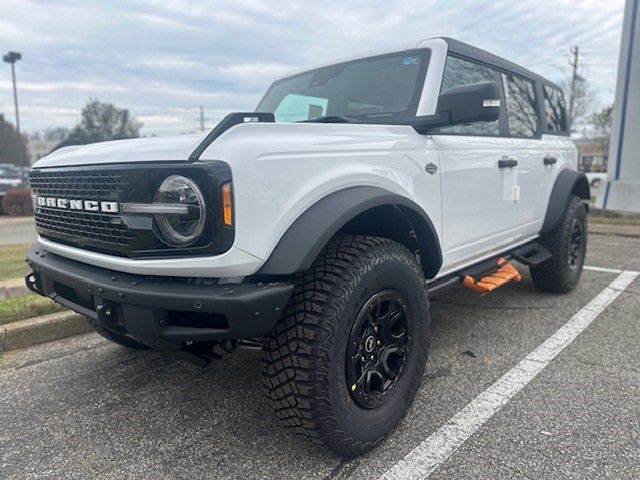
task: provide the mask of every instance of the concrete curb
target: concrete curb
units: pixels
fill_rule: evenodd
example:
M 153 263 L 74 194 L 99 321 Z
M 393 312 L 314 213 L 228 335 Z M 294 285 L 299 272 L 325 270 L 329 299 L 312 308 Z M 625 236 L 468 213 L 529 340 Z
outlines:
M 15 297 L 22 296 L 26 295 L 30 293 L 29 289 L 26 287 L 24 279 L 20 278 L 6 281 L 0 281 L 0 300 L 3 300 Z
M 38 344 L 92 331 L 92 329 L 85 317 L 73 312 L 62 312 L 10 323 L 5 325 L 0 326 L 0 352 L 23 348 Z
M 588 234 L 621 236 L 624 237 L 640 238 L 640 225 L 626 225 L 592 222 L 588 222 Z
M 13 217 L 2 215 L 4 216 L 0 216 L 0 226 L 5 225 L 26 224 L 34 222 L 34 216 L 27 216 Z
M 590 207 L 589 211 L 591 215 L 594 215 L 607 218 L 619 218 L 626 219 L 624 218 L 633 219 L 640 219 L 640 214 L 631 212 L 627 212 L 606 210 L 601 209 L 594 207 Z

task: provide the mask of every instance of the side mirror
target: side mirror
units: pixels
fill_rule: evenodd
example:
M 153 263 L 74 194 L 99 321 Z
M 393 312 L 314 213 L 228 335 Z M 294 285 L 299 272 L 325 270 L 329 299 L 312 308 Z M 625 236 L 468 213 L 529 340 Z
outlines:
M 431 129 L 439 127 L 480 122 L 490 122 L 498 120 L 500 111 L 500 92 L 496 82 L 481 82 L 452 88 L 446 91 L 439 96 L 435 115 L 419 117 L 412 122 L 412 126 L 420 133 L 425 133 Z

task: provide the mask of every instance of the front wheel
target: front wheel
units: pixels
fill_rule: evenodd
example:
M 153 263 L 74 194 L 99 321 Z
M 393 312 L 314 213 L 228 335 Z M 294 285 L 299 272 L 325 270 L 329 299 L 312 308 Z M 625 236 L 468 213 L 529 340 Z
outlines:
M 294 293 L 282 319 L 264 341 L 264 386 L 277 416 L 287 427 L 312 439 L 344 457 L 359 455 L 374 447 L 400 422 L 412 402 L 421 382 L 429 347 L 429 317 L 427 296 L 421 269 L 414 255 L 404 247 L 388 239 L 365 236 L 339 236 L 330 242 L 308 271 L 296 278 Z
M 537 266 L 532 266 L 530 270 L 534 284 L 538 288 L 543 291 L 555 293 L 565 293 L 574 289 L 579 281 L 583 267 L 586 253 L 587 241 L 587 235 L 586 208 L 577 196 L 571 196 L 566 209 L 560 221 L 553 231 L 541 237 L 540 242 L 552 255 L 550 259 Z

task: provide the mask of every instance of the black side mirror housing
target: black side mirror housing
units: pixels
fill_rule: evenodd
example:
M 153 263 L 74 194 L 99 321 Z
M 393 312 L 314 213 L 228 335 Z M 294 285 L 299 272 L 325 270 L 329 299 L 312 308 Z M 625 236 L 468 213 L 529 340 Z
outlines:
M 491 81 L 471 84 L 455 87 L 442 93 L 438 98 L 436 114 L 417 118 L 410 124 L 420 133 L 426 133 L 431 129 L 439 127 L 480 122 L 490 122 L 498 120 L 500 111 L 500 91 L 496 82 Z

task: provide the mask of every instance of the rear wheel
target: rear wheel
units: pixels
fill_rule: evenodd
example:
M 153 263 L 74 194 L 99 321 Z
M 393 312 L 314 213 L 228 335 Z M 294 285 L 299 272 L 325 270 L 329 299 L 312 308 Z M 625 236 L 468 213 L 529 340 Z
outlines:
M 277 416 L 287 427 L 325 445 L 344 458 L 361 454 L 377 445 L 400 421 L 411 404 L 420 385 L 428 353 L 429 331 L 428 303 L 421 269 L 414 255 L 404 247 L 388 239 L 364 236 L 342 236 L 334 238 L 319 256 L 308 271 L 296 278 L 294 293 L 282 319 L 271 334 L 264 338 L 264 385 Z
M 565 212 L 555 229 L 541 238 L 540 243 L 553 255 L 550 259 L 530 269 L 533 281 L 536 287 L 544 291 L 556 293 L 565 293 L 573 290 L 579 281 L 583 268 L 587 244 L 587 237 L 586 208 L 577 196 L 571 196 Z

